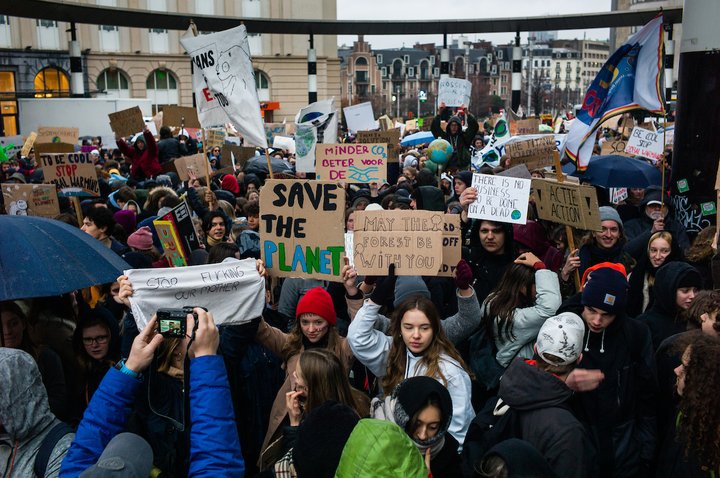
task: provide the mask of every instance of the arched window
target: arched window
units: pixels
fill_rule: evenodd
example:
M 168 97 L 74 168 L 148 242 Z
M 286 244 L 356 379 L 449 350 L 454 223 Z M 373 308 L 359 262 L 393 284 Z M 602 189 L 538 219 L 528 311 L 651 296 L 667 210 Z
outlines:
M 270 94 L 269 79 L 267 75 L 263 72 L 259 70 L 254 71 L 255 80 L 255 84 L 258 95 L 258 100 L 262 102 L 266 101 L 270 101 Z
M 462 57 L 457 57 L 454 63 L 454 76 L 457 78 L 465 78 L 465 66 L 464 58 Z
M 427 60 L 423 60 L 420 64 L 420 80 L 428 80 L 430 79 L 429 74 L 429 63 Z
M 393 61 L 392 72 L 392 76 L 395 77 L 401 77 L 402 73 L 403 63 L 402 65 L 402 60 L 398 59 L 397 59 Z
M 368 64 L 367 59 L 364 57 L 358 57 L 357 59 L 356 57 L 355 64 L 357 66 L 367 66 Z
M 177 105 L 179 102 L 179 97 L 177 85 L 177 81 L 173 73 L 165 69 L 155 69 L 148 77 L 146 82 L 147 92 L 147 96 L 153 101 L 153 112 L 156 113 L 160 109 L 159 107 L 166 105 Z
M 69 80 L 65 72 L 61 69 L 54 67 L 47 67 L 39 71 L 34 80 L 35 97 L 44 97 L 48 98 L 55 97 L 66 97 L 70 96 L 70 91 Z
M 100 73 L 97 79 L 96 86 L 100 93 L 111 97 L 126 98 L 130 98 L 129 82 L 125 73 L 117 69 L 106 69 Z

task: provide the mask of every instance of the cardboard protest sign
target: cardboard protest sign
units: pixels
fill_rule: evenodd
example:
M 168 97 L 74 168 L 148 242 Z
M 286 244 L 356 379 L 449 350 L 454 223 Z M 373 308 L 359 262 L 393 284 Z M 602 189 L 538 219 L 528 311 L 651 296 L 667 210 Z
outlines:
M 315 172 L 315 146 L 319 143 L 331 144 L 337 141 L 337 114 L 333 98 L 313 103 L 300 110 L 295 118 L 296 128 L 295 138 L 296 148 L 296 172 Z
M 75 152 L 77 153 L 41 154 L 39 163 L 43 171 L 45 183 L 51 183 L 56 185 L 59 196 L 92 196 L 96 197 L 100 195 L 96 169 L 88 153 Z
M 345 254 L 348 259 L 348 263 L 350 266 L 354 266 L 354 258 L 353 254 L 354 246 L 354 235 L 353 231 L 345 232 Z
M 72 127 L 39 127 L 38 130 L 37 137 L 35 140 L 36 143 L 61 143 L 75 145 L 78 143 L 79 129 Z
M 400 129 L 398 128 L 394 128 L 383 131 L 358 131 L 356 138 L 356 143 L 382 143 L 388 145 L 388 159 L 393 160 L 397 159 L 399 155 Z
M 527 179 L 531 179 L 532 175 L 526 164 L 521 164 L 519 165 L 510 167 L 509 169 L 504 170 L 497 173 L 496 176 L 503 176 L 517 178 Z
M 392 211 L 356 211 L 353 244 L 354 266 L 360 275 L 387 275 L 389 264 L 395 264 L 395 274 L 401 276 L 418 276 L 422 275 L 437 276 L 443 262 L 443 248 L 444 216 L 443 212 L 423 211 L 414 211 L 408 215 L 406 211 L 394 210 Z
M 21 150 L 21 156 L 25 157 L 30 153 L 31 149 L 32 149 L 37 137 L 37 133 L 32 131 L 25 141 L 23 146 Z
M 601 146 L 601 155 L 619 155 L 629 157 L 634 156 L 624 151 L 627 143 L 624 139 L 606 140 Z
M 553 153 L 556 149 L 555 139 L 553 135 L 543 135 L 541 137 L 518 141 L 510 142 L 505 145 L 505 151 L 508 158 L 510 158 L 512 165 L 526 164 L 529 169 L 543 168 L 554 164 Z
M 49 184 L 16 184 L 4 183 L 2 186 L 2 192 L 7 215 L 21 215 L 40 216 L 53 218 L 60 213 L 56 187 Z
M 206 132 L 206 150 L 211 151 L 215 147 L 222 147 L 225 142 L 226 132 L 222 129 L 207 129 Z
M 514 136 L 536 134 L 539 132 L 540 119 L 531 118 L 531 119 L 512 121 L 509 122 L 509 126 L 510 134 Z
M 408 131 L 413 131 L 418 129 L 418 122 L 417 118 L 412 120 L 407 120 L 405 123 L 405 129 Z
M 268 143 L 268 144 L 272 144 L 275 136 L 287 136 L 287 123 L 264 123 L 264 128 Z
M 163 251 L 163 253 L 171 267 L 182 267 L 187 266 L 187 261 L 182 244 L 179 238 L 173 222 L 162 220 L 154 220 L 153 223 L 159 238 Z
M 472 187 L 476 188 L 478 195 L 477 200 L 469 205 L 468 216 L 474 219 L 485 219 L 500 222 L 519 224 L 525 224 L 527 220 L 527 212 L 531 181 L 527 179 L 514 178 L 473 173 Z
M 162 125 L 171 127 L 198 128 L 202 127 L 199 121 L 196 109 L 192 107 L 186 107 L 169 105 L 163 107 Z
M 591 186 L 570 183 L 566 182 L 560 183 L 552 179 L 532 179 L 532 185 L 534 190 L 538 215 L 540 219 L 547 220 L 561 224 L 568 225 L 578 229 L 596 231 L 601 230 L 598 204 L 595 189 Z
M 173 224 L 179 241 L 183 248 L 183 256 L 187 259 L 193 250 L 201 248 L 199 238 L 191 217 L 191 212 L 187 203 L 184 199 L 168 213 L 162 217 L 162 220 L 169 221 Z
M 285 150 L 294 155 L 296 151 L 295 139 L 285 136 L 275 136 L 273 139 L 272 147 Z
M 46 154 L 71 153 L 75 152 L 75 148 L 73 145 L 64 143 L 41 143 L 35 142 L 33 147 L 36 157 Z
M 334 181 L 267 180 L 260 193 L 260 237 L 262 258 L 270 274 L 275 277 L 294 277 L 313 278 L 334 281 L 341 281 L 342 258 L 344 251 L 344 226 L 345 190 Z
M 117 134 L 121 136 L 129 136 L 137 133 L 143 131 L 145 124 L 143 117 L 142 112 L 138 106 L 113 113 L 108 115 L 110 121 L 111 129 Z
M 375 119 L 371 102 L 365 102 L 345 107 L 343 109 L 343 113 L 346 121 L 347 127 L 350 132 L 355 132 L 365 130 L 371 130 L 378 127 L 378 123 Z
M 170 308 L 177 309 L 187 306 L 197 306 L 204 307 L 213 314 L 215 324 L 242 324 L 261 316 L 265 303 L 265 279 L 257 273 L 255 259 L 238 260 L 231 257 L 220 263 L 204 265 L 173 268 L 135 269 L 123 271 L 133 284 L 133 294 L 130 299 L 132 312 L 139 330 L 143 329 L 151 317 L 160 308 Z
M 174 159 L 173 162 L 175 169 L 181 181 L 185 181 L 189 180 L 189 176 L 188 172 L 190 171 L 194 172 L 196 177 L 200 178 L 205 176 L 207 171 L 211 171 L 211 167 L 209 161 L 204 153 L 200 153 L 190 156 L 182 156 Z
M 444 222 L 444 226 L 442 238 L 443 243 L 442 250 L 442 264 L 437 276 L 452 277 L 459 261 L 461 258 L 461 220 L 459 214 L 446 214 L 443 216 Z
M 610 202 L 613 204 L 618 204 L 628 198 L 628 188 L 610 188 Z
M 317 178 L 323 180 L 346 181 L 352 183 L 370 183 L 374 182 L 381 183 L 387 179 L 387 144 L 317 144 L 316 149 L 316 170 Z
M 663 134 L 641 128 L 639 127 L 634 127 L 625 148 L 625 152 L 634 155 L 656 160 L 662 160 L 664 149 L 662 135 Z
M 447 106 L 452 107 L 464 105 L 465 107 L 469 107 L 472 87 L 471 82 L 467 80 L 454 78 L 445 78 L 439 80 L 438 87 L 438 104 L 443 103 Z
M 237 170 L 243 170 L 248 160 L 254 157 L 256 150 L 252 147 L 244 147 L 226 143 L 222 146 L 221 155 L 225 164 L 229 160 L 231 164 L 234 164 Z

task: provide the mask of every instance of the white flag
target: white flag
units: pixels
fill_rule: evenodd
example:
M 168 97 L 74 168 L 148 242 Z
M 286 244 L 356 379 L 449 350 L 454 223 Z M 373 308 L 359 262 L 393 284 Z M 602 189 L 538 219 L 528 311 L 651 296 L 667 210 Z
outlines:
M 257 94 L 246 29 L 244 24 L 228 30 L 207 35 L 189 36 L 179 39 L 182 45 L 191 57 L 193 68 L 193 88 L 196 100 L 199 121 L 204 128 L 223 125 L 230 121 L 249 145 L 267 148 L 267 142 Z

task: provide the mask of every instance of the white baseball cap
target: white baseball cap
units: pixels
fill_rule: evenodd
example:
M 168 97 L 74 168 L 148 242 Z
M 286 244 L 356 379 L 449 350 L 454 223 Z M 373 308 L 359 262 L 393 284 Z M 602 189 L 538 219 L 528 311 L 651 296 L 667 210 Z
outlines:
M 538 334 L 536 345 L 538 355 L 547 363 L 554 365 L 567 365 L 577 361 L 581 353 L 585 328 L 583 320 L 576 314 L 569 312 L 565 312 L 556 316 L 548 318 L 542 326 Z M 548 354 L 561 359 L 561 363 L 545 357 Z

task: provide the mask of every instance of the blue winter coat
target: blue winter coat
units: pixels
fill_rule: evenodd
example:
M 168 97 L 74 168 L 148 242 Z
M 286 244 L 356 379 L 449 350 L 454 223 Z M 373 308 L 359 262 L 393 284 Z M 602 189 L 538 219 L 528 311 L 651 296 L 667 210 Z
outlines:
M 191 425 L 190 468 L 188 475 L 194 477 L 212 476 L 243 478 L 245 469 L 234 419 L 227 376 L 221 356 L 203 356 L 190 361 L 190 393 Z M 80 424 L 73 442 L 62 464 L 60 477 L 77 477 L 85 470 L 97 462 L 105 447 L 113 437 L 124 430 L 141 382 L 111 367 L 93 396 Z

